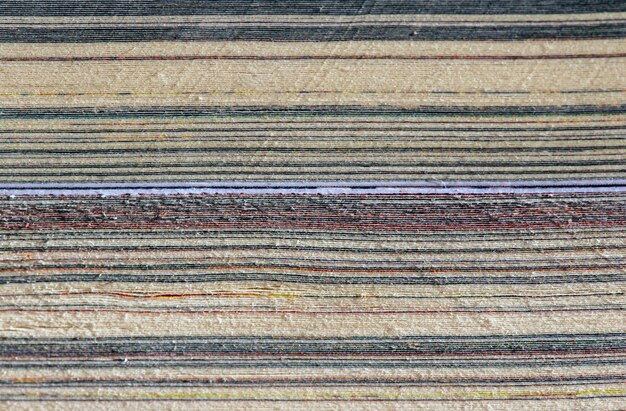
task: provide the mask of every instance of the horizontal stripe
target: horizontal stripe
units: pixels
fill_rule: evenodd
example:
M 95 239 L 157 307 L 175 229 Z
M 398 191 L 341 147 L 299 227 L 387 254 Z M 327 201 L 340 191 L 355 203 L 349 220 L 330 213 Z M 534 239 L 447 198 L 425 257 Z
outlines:
M 504 59 L 508 56 L 529 56 L 580 55 L 593 54 L 606 55 L 626 53 L 624 42 L 620 40 L 603 39 L 603 40 L 552 41 L 546 40 L 511 42 L 441 42 L 425 41 L 413 42 L 376 41 L 325 43 L 305 42 L 296 43 L 273 42 L 170 42 L 104 43 L 83 44 L 69 43 L 63 45 L 63 52 L 60 56 L 58 45 L 41 43 L 16 44 L 0 43 L 0 55 L 4 58 L 18 57 L 25 58 L 50 57 L 54 56 L 71 58 L 90 57 L 132 57 L 161 56 L 174 59 L 179 56 L 210 56 L 269 58 L 285 56 L 291 58 L 305 58 L 319 56 L 334 58 L 357 56 L 380 58 L 387 56 L 396 56 L 404 58 L 417 58 L 427 56 L 454 58 L 456 56 L 476 58 L 483 56 L 493 56 Z
M 8 25 L 13 24 L 23 26 L 45 25 L 50 26 L 79 25 L 149 25 L 162 24 L 166 25 L 183 23 L 224 25 L 234 23 L 249 24 L 259 24 L 288 23 L 300 25 L 339 23 L 343 24 L 348 23 L 358 24 L 363 23 L 379 24 L 394 23 L 458 23 L 462 24 L 483 23 L 487 24 L 518 23 L 561 23 L 566 24 L 574 22 L 616 22 L 623 21 L 626 17 L 626 13 L 621 12 L 601 13 L 553 14 L 458 14 L 378 14 L 346 15 L 298 15 L 294 14 L 262 15 L 181 15 L 159 16 L 155 15 L 135 16 L 0 16 L 0 25 Z
M 150 27 L 100 28 L 54 29 L 21 27 L 17 28 L 5 28 L 0 33 L 0 41 L 5 42 L 51 43 L 62 42 L 147 41 L 162 41 L 166 40 L 185 41 L 248 41 L 252 40 L 263 41 L 353 41 L 376 40 L 404 41 L 496 40 L 566 39 L 621 38 L 626 37 L 626 24 L 607 24 L 600 24 L 540 26 L 487 27 L 443 26 L 430 27 L 406 25 L 366 26 L 352 26 L 306 27 L 283 25 L 279 27 L 249 26 L 232 25 L 224 29 L 186 25 L 170 28 Z
M 175 117 L 205 116 L 209 117 L 228 116 L 266 116 L 292 115 L 301 116 L 313 115 L 318 116 L 337 117 L 354 115 L 359 117 L 392 115 L 399 116 L 416 117 L 432 115 L 451 115 L 496 116 L 517 115 L 521 116 L 570 114 L 574 115 L 591 114 L 623 114 L 626 110 L 626 104 L 616 106 L 564 106 L 560 107 L 548 106 L 520 106 L 482 107 L 426 106 L 412 109 L 397 107 L 324 106 L 318 107 L 235 107 L 231 108 L 221 107 L 153 107 L 131 108 L 78 107 L 56 108 L 52 107 L 42 108 L 24 108 L 10 107 L 2 108 L 0 115 L 2 119 L 35 118 L 41 119 L 50 118 L 125 118 L 170 116 Z
M 569 63 L 571 70 L 566 73 L 556 71 L 563 63 L 558 60 L 514 60 L 496 61 L 486 60 L 456 61 L 422 60 L 399 60 L 394 63 L 394 76 L 388 76 L 388 61 L 365 59 L 357 66 L 346 60 L 300 60 L 211 60 L 87 62 L 58 62 L 54 63 L 16 62 L 3 64 L 3 71 L 20 74 L 0 81 L 3 118 L 8 118 L 17 106 L 39 108 L 43 117 L 46 108 L 57 105 L 87 110 L 100 106 L 109 110 L 145 110 L 177 107 L 187 115 L 194 115 L 193 110 L 256 110 L 259 116 L 263 111 L 304 109 L 314 116 L 319 109 L 332 110 L 341 107 L 335 115 L 346 115 L 350 109 L 371 115 L 383 104 L 388 115 L 395 108 L 402 110 L 420 109 L 425 113 L 472 113 L 478 111 L 473 103 L 480 95 L 481 105 L 495 113 L 516 105 L 521 115 L 529 110 L 541 115 L 547 107 L 562 113 L 575 112 L 583 107 L 593 107 L 595 112 L 611 113 L 611 109 L 620 108 L 626 84 L 619 72 L 624 63 L 617 58 L 605 59 L 574 60 Z M 580 75 L 589 69 L 597 73 L 581 88 Z M 480 84 L 465 78 L 486 78 Z M 80 86 L 72 85 L 76 77 L 82 78 Z M 185 77 L 176 75 L 185 71 Z
M 185 55 L 179 56 L 92 56 L 76 57 L 58 56 L 42 57 L 38 56 L 26 57 L 2 57 L 0 61 L 9 62 L 71 62 L 94 61 L 174 61 L 186 60 L 188 61 L 199 60 L 271 60 L 363 60 L 477 60 L 560 60 L 602 58 L 626 58 L 626 52 L 617 54 L 577 54 L 525 56 L 521 55 L 501 56 L 494 55 L 478 56 L 461 55 L 453 56 L 449 55 L 435 56 L 418 56 L 414 57 L 391 55 L 386 56 L 374 55 L 353 55 L 341 56 L 325 55 L 303 56 L 230 56 L 226 55 L 220 56 Z
M 609 12 L 625 12 L 626 8 L 622 2 L 617 0 L 602 1 L 562 0 L 543 1 L 529 0 L 523 2 L 509 1 L 494 1 L 471 0 L 455 1 L 449 0 L 433 2 L 426 0 L 415 1 L 397 0 L 380 0 L 365 2 L 358 0 L 349 0 L 339 3 L 328 0 L 305 1 L 297 0 L 286 3 L 264 0 L 253 2 L 237 0 L 197 1 L 173 2 L 162 0 L 136 1 L 130 7 L 126 1 L 114 0 L 104 0 L 96 3 L 90 2 L 86 3 L 74 0 L 53 1 L 38 2 L 26 1 L 5 4 L 0 7 L 0 15 L 10 16 L 83 15 L 124 15 L 128 16 L 155 15 L 227 15 L 283 14 L 322 15 L 401 14 L 405 13 L 428 14 L 542 14 Z

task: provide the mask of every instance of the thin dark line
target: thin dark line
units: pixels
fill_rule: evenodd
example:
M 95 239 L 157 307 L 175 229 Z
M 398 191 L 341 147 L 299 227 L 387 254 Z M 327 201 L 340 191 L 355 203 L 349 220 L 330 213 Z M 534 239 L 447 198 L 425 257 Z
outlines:
M 412 60 L 551 60 L 574 59 L 609 59 L 626 57 L 626 53 L 603 54 L 597 53 L 589 53 L 587 54 L 563 54 L 541 55 L 435 55 L 413 56 L 391 55 L 315 55 L 295 56 L 284 55 L 280 56 L 244 55 L 169 55 L 125 56 L 52 56 L 0 57 L 0 62 L 74 62 L 97 61 L 164 61 L 217 60 L 254 60 L 258 61 L 293 60 Z

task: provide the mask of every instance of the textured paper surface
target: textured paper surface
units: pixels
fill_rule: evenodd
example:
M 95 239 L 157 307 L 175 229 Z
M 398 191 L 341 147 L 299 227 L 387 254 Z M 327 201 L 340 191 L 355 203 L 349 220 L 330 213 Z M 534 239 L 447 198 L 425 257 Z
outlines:
M 288 410 L 602 410 L 626 408 L 626 322 L 624 316 L 626 197 L 626 50 L 624 1 L 360 1 L 197 1 L 59 1 L 0 3 L 0 409 L 27 410 L 283 409 Z

